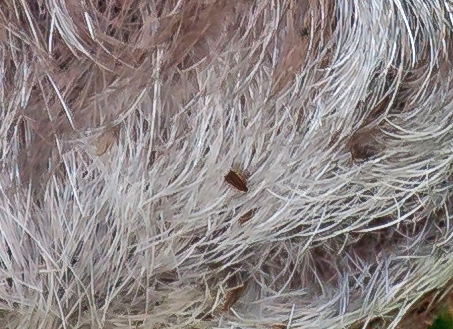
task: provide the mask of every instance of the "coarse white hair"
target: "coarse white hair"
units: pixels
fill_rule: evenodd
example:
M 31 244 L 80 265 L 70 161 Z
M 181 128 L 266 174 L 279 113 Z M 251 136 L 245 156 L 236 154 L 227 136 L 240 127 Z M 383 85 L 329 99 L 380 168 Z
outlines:
M 452 175 L 453 147 L 453 66 L 449 58 L 453 52 L 453 4 L 448 0 L 84 0 L 2 0 L 0 8 L 0 328 L 302 328 L 381 327 L 398 328 L 411 315 L 413 329 L 424 323 L 414 306 L 429 295 L 430 302 L 447 294 L 453 275 Z

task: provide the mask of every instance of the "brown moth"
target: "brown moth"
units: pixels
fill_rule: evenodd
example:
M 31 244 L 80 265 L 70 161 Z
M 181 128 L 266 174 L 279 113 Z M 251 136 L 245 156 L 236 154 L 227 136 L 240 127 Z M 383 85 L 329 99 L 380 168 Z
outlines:
M 283 324 L 275 324 L 273 325 L 272 325 L 271 329 L 286 329 L 287 327 L 287 325 Z
M 225 181 L 232 186 L 237 189 L 243 192 L 248 192 L 248 189 L 246 184 L 246 180 L 243 176 L 232 170 L 231 169 L 225 177 Z
M 254 208 L 250 210 L 249 211 L 239 218 L 238 223 L 241 225 L 245 224 L 245 223 L 251 219 L 258 209 Z
M 225 312 L 229 312 L 231 307 L 240 299 L 246 288 L 246 282 L 242 285 L 234 288 L 228 291 L 226 295 L 225 301 L 223 305 L 223 311 Z
M 99 138 L 96 143 L 96 154 L 97 156 L 101 156 L 111 149 L 114 143 L 117 141 L 119 133 L 119 126 L 115 126 L 117 127 L 111 127 L 107 129 L 106 130 Z

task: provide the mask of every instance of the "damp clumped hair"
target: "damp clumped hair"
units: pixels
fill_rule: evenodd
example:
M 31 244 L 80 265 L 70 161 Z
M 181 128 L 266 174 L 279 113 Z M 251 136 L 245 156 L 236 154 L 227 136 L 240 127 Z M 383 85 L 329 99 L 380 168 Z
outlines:
M 453 201 L 453 84 L 453 4 L 447 0 L 331 0 L 195 0 L 187 1 L 165 0 L 3 0 L 0 5 L 0 328 L 90 329 L 236 328 L 240 329 L 327 328 L 424 328 L 431 321 L 430 310 L 450 295 L 453 273 Z

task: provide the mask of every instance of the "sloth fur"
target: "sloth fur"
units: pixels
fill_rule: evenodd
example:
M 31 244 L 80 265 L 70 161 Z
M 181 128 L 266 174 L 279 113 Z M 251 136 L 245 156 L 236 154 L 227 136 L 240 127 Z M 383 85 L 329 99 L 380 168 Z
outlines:
M 453 37 L 453 4 L 448 0 L 84 0 L 2 0 L 0 6 L 0 328 L 154 328 L 285 328 L 400 327 L 415 305 L 429 293 L 449 287 L 453 272 L 453 182 L 452 176 L 453 148 Z M 423 325 L 419 319 L 410 328 Z

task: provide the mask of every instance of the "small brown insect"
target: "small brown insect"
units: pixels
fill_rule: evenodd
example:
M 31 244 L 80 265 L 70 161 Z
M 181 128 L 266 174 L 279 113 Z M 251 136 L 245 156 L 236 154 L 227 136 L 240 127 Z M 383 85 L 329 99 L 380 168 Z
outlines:
M 224 304 L 223 305 L 223 311 L 225 312 L 229 312 L 231 307 L 238 301 L 244 292 L 246 288 L 246 284 L 241 285 L 243 286 L 236 287 L 227 292 L 227 293 Z
M 96 154 L 97 156 L 101 156 L 111 149 L 114 143 L 117 141 L 119 133 L 119 126 L 115 126 L 117 127 L 111 127 L 105 130 L 105 131 L 99 138 L 96 142 Z
M 230 170 L 228 174 L 225 177 L 225 181 L 232 186 L 239 190 L 243 192 L 248 192 L 248 189 L 246 185 L 246 179 L 239 174 L 232 170 Z
M 287 327 L 287 325 L 283 324 L 275 324 L 273 325 L 272 325 L 271 329 L 286 329 Z
M 241 226 L 251 219 L 256 212 L 258 210 L 255 208 L 253 209 L 252 209 L 242 216 L 240 217 L 238 221 Z

